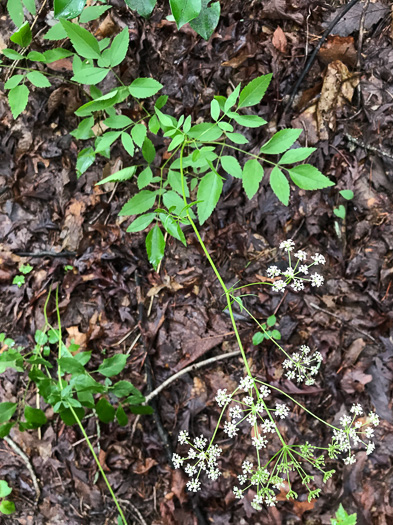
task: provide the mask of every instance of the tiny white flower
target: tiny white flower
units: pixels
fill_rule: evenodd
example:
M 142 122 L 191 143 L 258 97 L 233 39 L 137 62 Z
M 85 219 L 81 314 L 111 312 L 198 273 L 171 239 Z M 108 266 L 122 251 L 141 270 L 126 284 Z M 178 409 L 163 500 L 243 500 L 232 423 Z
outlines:
M 281 274 L 281 271 L 277 266 L 273 265 L 274 266 L 270 266 L 266 271 L 268 277 L 273 278 Z
M 231 400 L 231 396 L 227 395 L 227 389 L 219 389 L 215 398 L 216 401 L 219 407 L 223 407 Z
M 376 413 L 370 412 L 368 416 L 368 419 L 371 424 L 376 427 L 377 426 L 379 425 L 379 417 Z
M 172 459 L 175 469 L 180 468 L 184 460 L 181 456 L 175 453 L 174 453 L 172 457 Z
M 324 280 L 324 278 L 322 275 L 315 273 L 311 275 L 311 286 L 315 287 L 319 287 L 323 284 Z
M 257 421 L 257 415 L 253 413 L 249 413 L 248 417 L 247 415 L 247 420 L 249 424 L 253 426 Z
M 282 242 L 281 242 L 279 247 L 281 248 L 279 249 L 284 249 L 288 251 L 292 251 L 295 245 L 294 241 L 292 240 L 287 240 Z
M 296 291 L 300 291 L 304 290 L 304 282 L 299 279 L 294 279 L 294 280 L 291 285 L 292 288 Z
M 276 496 L 271 494 L 270 494 L 265 497 L 265 502 L 267 506 L 271 506 L 271 507 L 276 505 Z
M 254 380 L 252 377 L 248 376 L 242 378 L 239 384 L 239 388 L 243 390 L 247 391 L 252 388 L 253 388 L 254 384 Z
M 349 455 L 348 457 L 344 459 L 344 463 L 347 465 L 354 464 L 356 461 L 356 459 L 354 455 Z
M 244 497 L 243 492 L 240 488 L 236 487 L 233 488 L 233 493 L 234 493 L 236 498 L 239 499 L 243 499 Z
M 235 436 L 237 434 L 238 430 L 237 426 L 234 423 L 226 421 L 224 425 L 224 430 L 223 428 L 224 433 L 229 434 L 227 435 L 231 438 Z
M 351 416 L 345 415 L 341 417 L 339 421 L 340 421 L 341 426 L 345 428 L 346 427 L 351 424 L 352 420 Z
M 369 455 L 375 450 L 375 444 L 373 442 L 369 442 L 371 443 L 368 443 L 366 451 L 366 454 Z
M 250 396 L 245 396 L 243 399 L 243 403 L 249 406 L 252 406 L 254 403 L 254 401 L 252 397 Z
M 359 416 L 363 414 L 363 410 L 360 404 L 353 404 L 350 410 L 350 412 L 356 415 L 357 416 Z
M 247 476 L 244 474 L 242 474 L 237 476 L 239 482 L 242 486 L 247 480 Z
M 290 411 L 288 407 L 284 404 L 278 404 L 277 402 L 275 410 L 276 415 L 280 417 L 282 419 L 286 419 L 284 418 L 288 415 Z
M 313 262 L 316 264 L 320 264 L 324 265 L 326 261 L 325 257 L 322 255 L 318 253 L 317 253 L 313 256 L 311 256 L 311 259 L 315 261 Z
M 194 492 L 198 492 L 200 489 L 201 485 L 199 481 L 200 480 L 195 479 L 187 482 L 186 486 L 189 491 Z
M 242 465 L 242 469 L 244 474 L 251 473 L 252 471 L 253 465 L 254 464 L 249 461 L 245 460 Z
M 285 281 L 281 280 L 276 280 L 272 286 L 273 291 L 282 292 L 284 292 L 285 288 L 286 288 L 287 284 Z
M 309 346 L 305 345 L 301 345 L 299 349 L 302 353 L 308 355 L 310 353 L 311 349 L 310 350 Z
M 239 405 L 234 406 L 236 407 L 231 407 L 229 412 L 232 419 L 238 419 L 242 417 L 242 411 Z
M 182 444 L 186 443 L 189 438 L 189 436 L 188 431 L 184 430 L 180 431 L 178 438 L 179 443 Z
M 221 474 L 221 472 L 217 469 L 210 469 L 207 474 L 209 478 L 209 479 L 213 480 L 213 481 L 218 479 L 218 478 Z
M 299 266 L 299 272 L 300 272 L 306 275 L 309 273 L 309 270 L 307 265 L 303 265 Z
M 252 437 L 252 443 L 254 447 L 258 450 L 262 450 L 261 449 L 266 447 L 267 443 L 267 439 L 263 436 L 260 435 L 256 437 Z
M 191 477 L 197 472 L 197 467 L 195 465 L 187 464 L 184 470 L 187 475 Z
M 274 433 L 276 430 L 275 424 L 271 421 L 270 420 L 266 420 L 263 424 L 261 428 L 264 433 Z
M 296 258 L 302 261 L 306 260 L 307 256 L 307 253 L 303 251 L 300 250 L 294 254 Z
M 190 448 L 189 452 L 188 453 L 188 457 L 189 459 L 193 459 L 196 458 L 197 454 L 197 452 L 194 448 Z
M 270 395 L 271 391 L 267 386 L 263 385 L 262 384 L 259 391 L 262 398 L 264 399 L 268 397 Z
M 374 429 L 370 427 L 367 427 L 364 431 L 364 433 L 369 440 L 374 434 Z
M 292 267 L 288 267 L 285 271 L 282 272 L 285 277 L 290 278 L 294 277 L 294 269 Z
M 199 449 L 203 449 L 206 447 L 208 440 L 202 435 L 199 437 L 194 438 L 194 443 L 195 447 Z

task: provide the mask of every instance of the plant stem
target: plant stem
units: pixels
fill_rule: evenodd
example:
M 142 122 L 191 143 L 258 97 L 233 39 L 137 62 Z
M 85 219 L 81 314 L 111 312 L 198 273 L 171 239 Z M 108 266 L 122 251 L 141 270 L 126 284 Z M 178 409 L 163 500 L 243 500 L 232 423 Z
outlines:
M 86 441 L 95 461 L 100 472 L 105 482 L 113 500 L 122 519 L 124 525 L 127 525 L 127 521 L 110 484 L 101 465 L 87 434 L 80 420 L 73 407 L 69 405 L 69 407 Z

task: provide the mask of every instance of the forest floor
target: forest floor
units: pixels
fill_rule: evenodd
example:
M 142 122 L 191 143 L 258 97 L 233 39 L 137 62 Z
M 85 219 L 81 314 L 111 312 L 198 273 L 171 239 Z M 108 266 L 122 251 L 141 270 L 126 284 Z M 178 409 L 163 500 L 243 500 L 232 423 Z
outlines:
M 115 33 L 126 25 L 131 33 L 130 49 L 121 71 L 123 82 L 150 76 L 162 82 L 171 114 L 191 115 L 194 120 L 208 115 L 210 99 L 217 94 L 227 95 L 237 84 L 271 72 L 274 78 L 258 111 L 269 125 L 249 132 L 252 152 L 281 125 L 305 128 L 302 140 L 318 148 L 310 161 L 337 184 L 331 189 L 315 192 L 295 191 L 287 208 L 278 201 L 265 180 L 256 196 L 249 202 L 236 179 L 226 181 L 224 197 L 202 231 L 204 240 L 226 284 L 254 282 L 276 258 L 279 242 L 291 237 L 299 248 L 326 256 L 325 285 L 302 294 L 291 292 L 281 295 L 258 288 L 246 305 L 261 321 L 276 313 L 284 347 L 292 350 L 302 343 L 319 350 L 325 358 L 317 386 L 301 389 L 283 377 L 282 358 L 270 342 L 253 347 L 254 324 L 239 313 L 238 322 L 252 372 L 295 396 L 313 412 L 333 422 L 355 402 L 378 413 L 382 422 L 376 430 L 376 451 L 369 456 L 359 448 L 355 466 L 331 462 L 337 471 L 318 499 L 310 503 L 302 495 L 296 502 L 279 495 L 279 505 L 257 512 L 250 507 L 250 498 L 236 500 L 231 490 L 250 451 L 246 435 L 221 440 L 223 477 L 204 484 L 196 499 L 185 491 L 187 476 L 169 466 L 168 447 L 175 451 L 177 434 L 183 428 L 196 435 L 213 433 L 219 410 L 213 400 L 218 387 L 231 389 L 244 374 L 241 358 L 233 357 L 184 375 L 168 386 L 157 399 L 155 416 L 141 416 L 133 434 L 134 415 L 126 427 L 87 420 L 86 427 L 113 488 L 123 504 L 130 523 L 155 525 L 230 524 L 328 524 L 341 501 L 348 512 L 357 512 L 359 525 L 393 525 L 393 432 L 392 397 L 393 359 L 393 126 L 393 27 L 389 1 L 371 2 L 360 34 L 361 1 L 332 30 L 285 115 L 283 109 L 304 65 L 339 6 L 300 0 L 295 7 L 287 0 L 237 2 L 223 1 L 221 21 L 209 42 L 202 40 L 188 25 L 177 31 L 164 8 L 157 8 L 150 20 L 143 20 L 115 0 L 110 15 L 91 27 L 96 34 Z M 146 394 L 145 355 L 151 358 L 154 387 L 194 362 L 237 349 L 230 320 L 224 311 L 222 292 L 192 232 L 187 233 L 188 248 L 171 239 L 158 274 L 148 264 L 143 233 L 126 234 L 130 219 L 117 214 L 136 187 L 126 182 L 107 192 L 95 185 L 111 167 L 104 158 L 77 180 L 75 166 L 79 145 L 69 133 L 79 124 L 72 111 L 82 103 L 78 89 L 58 78 L 51 92 L 36 89 L 25 112 L 14 122 L 3 91 L 0 95 L 0 330 L 24 346 L 32 345 L 35 331 L 44 325 L 43 307 L 50 286 L 59 285 L 62 322 L 65 338 L 97 353 L 130 352 L 124 375 Z M 24 459 L 0 439 L 0 472 L 12 487 L 17 514 L 1 521 L 8 524 L 103 524 L 116 522 L 115 509 L 93 460 L 78 429 L 66 426 L 48 410 L 48 422 L 39 441 L 37 431 L 11 431 L 11 438 L 27 454 L 42 492 L 38 504 L 31 474 Z M 313 443 L 325 443 L 330 436 L 323 425 L 315 425 L 303 412 L 297 412 L 279 425 L 284 435 L 304 436 Z M 26 385 L 24 378 L 9 370 L 0 377 L 0 400 L 15 401 Z M 21 288 L 11 284 L 20 264 L 28 262 L 34 267 Z M 111 163 L 131 164 L 121 146 L 114 146 Z M 52 68 L 69 78 L 70 60 L 65 59 Z M 12 30 L 2 16 L 0 33 L 5 41 Z M 338 195 L 341 189 L 353 189 L 354 199 L 346 202 Z M 167 447 L 157 429 L 157 419 L 169 438 Z M 338 218 L 332 209 L 344 206 L 346 219 Z M 49 42 L 36 39 L 36 50 L 46 49 Z M 143 318 L 138 312 L 138 296 L 143 297 Z M 157 144 L 159 157 L 164 155 L 165 143 Z M 45 23 L 45 8 L 36 27 Z M 35 404 L 34 390 L 26 398 Z

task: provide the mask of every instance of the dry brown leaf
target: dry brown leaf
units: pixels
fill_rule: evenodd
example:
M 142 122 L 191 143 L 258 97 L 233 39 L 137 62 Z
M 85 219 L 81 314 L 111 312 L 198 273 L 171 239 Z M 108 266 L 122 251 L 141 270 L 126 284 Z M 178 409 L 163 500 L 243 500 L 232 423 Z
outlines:
M 73 340 L 75 344 L 80 345 L 80 350 L 82 350 L 84 346 L 85 347 L 87 338 L 86 334 L 80 332 L 78 326 L 74 326 L 66 328 L 68 335 L 66 342 L 67 347 L 68 346 L 70 345 L 72 340 Z
M 287 47 L 287 39 L 284 32 L 279 25 L 274 32 L 272 39 L 272 43 L 275 48 L 282 53 L 286 53 Z
M 145 462 L 139 461 L 135 464 L 137 465 L 133 469 L 136 474 L 144 474 L 150 470 L 151 468 L 157 464 L 157 461 L 154 459 L 150 457 L 146 458 Z
M 75 198 L 71 200 L 67 209 L 61 236 L 63 240 L 62 249 L 64 250 L 77 251 L 80 243 L 83 237 L 83 232 L 82 225 L 84 221 L 84 217 L 83 214 L 86 209 L 86 205 L 84 201 Z
M 356 63 L 357 55 L 354 44 L 354 38 L 350 36 L 346 37 L 341 37 L 337 35 L 332 35 L 328 37 L 326 42 L 319 51 L 319 57 L 322 62 L 326 64 L 339 60 L 352 68 Z
M 316 117 L 317 119 L 317 129 L 319 133 L 320 140 L 328 140 L 329 136 L 329 130 L 334 132 L 336 128 L 336 119 L 341 113 L 341 109 L 346 103 L 351 102 L 355 88 L 359 82 L 358 78 L 351 75 L 347 67 L 343 62 L 336 60 L 328 65 L 322 87 L 320 98 L 317 105 Z

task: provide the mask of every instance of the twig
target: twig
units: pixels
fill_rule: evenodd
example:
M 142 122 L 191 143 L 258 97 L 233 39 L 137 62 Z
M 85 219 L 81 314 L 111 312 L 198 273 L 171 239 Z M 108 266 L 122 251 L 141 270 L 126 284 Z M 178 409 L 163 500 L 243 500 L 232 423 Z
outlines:
M 162 384 L 146 396 L 146 403 L 156 396 L 168 386 L 183 375 L 187 373 L 191 372 L 208 365 L 224 359 L 228 359 L 236 356 L 241 354 L 240 349 L 235 351 L 231 352 L 212 357 L 200 362 L 191 365 L 176 373 L 163 382 Z
M 323 34 L 319 42 L 310 56 L 307 63 L 302 72 L 292 91 L 289 99 L 284 109 L 283 116 L 286 114 L 292 103 L 297 93 L 299 88 L 312 66 L 322 45 L 333 29 L 341 19 L 359 0 L 351 0 L 345 7 L 334 19 L 329 25 Z
M 141 524 L 142 525 L 147 525 L 147 524 L 139 510 L 128 500 L 118 499 L 119 502 L 129 506 L 135 514 L 136 514 L 137 518 Z
M 343 324 L 347 324 L 346 322 L 342 320 L 340 316 L 322 308 L 310 302 L 310 306 L 315 309 L 333 317 L 340 321 Z M 372 341 L 376 343 L 376 339 L 372 336 L 363 331 L 356 327 L 351 325 L 349 325 L 349 327 L 356 331 L 357 331 Z
M 359 71 L 361 64 L 361 52 L 363 43 L 364 33 L 364 27 L 366 14 L 367 8 L 368 10 L 370 0 L 366 0 L 363 9 L 360 20 L 359 29 L 358 45 L 357 54 L 357 68 Z
M 9 437 L 5 436 L 3 439 L 23 460 L 30 474 L 36 494 L 36 503 L 39 500 L 41 493 L 37 479 L 35 473 L 28 457 L 18 445 Z
M 77 254 L 77 252 L 65 251 L 61 252 L 47 251 L 29 252 L 17 251 L 13 251 L 14 254 L 21 257 L 30 257 L 34 258 L 49 257 L 75 257 Z

